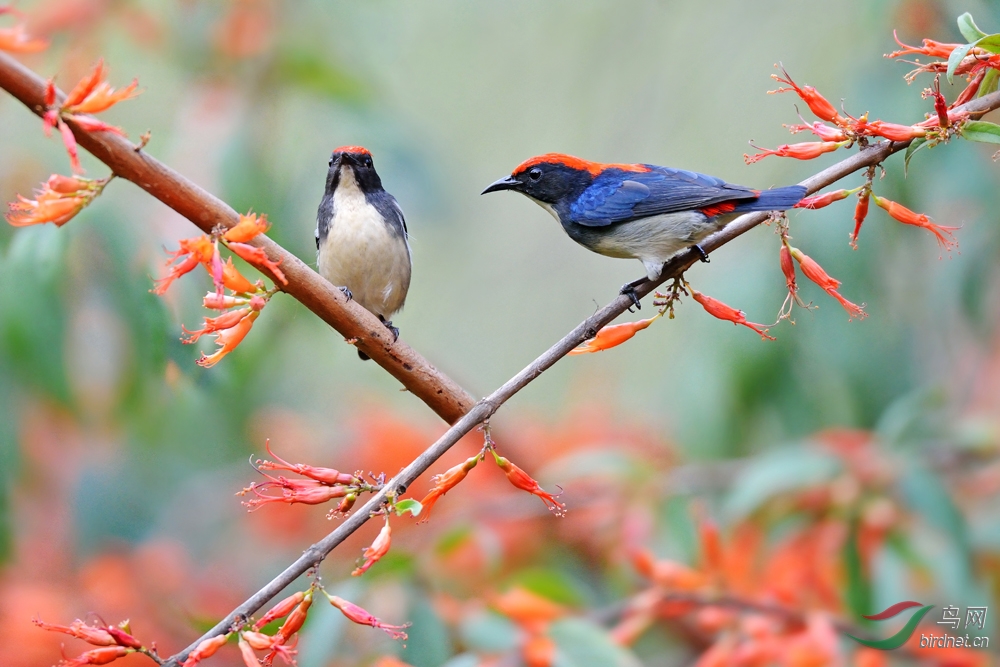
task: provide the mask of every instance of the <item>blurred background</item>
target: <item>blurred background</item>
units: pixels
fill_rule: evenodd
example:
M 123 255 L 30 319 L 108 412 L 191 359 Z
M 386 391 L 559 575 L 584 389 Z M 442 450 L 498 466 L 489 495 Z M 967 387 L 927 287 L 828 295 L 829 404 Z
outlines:
M 1000 274 L 999 173 L 988 146 L 959 141 L 916 155 L 904 180 L 901 156 L 890 160 L 874 191 L 959 229 L 960 251 L 943 257 L 931 234 L 895 223 L 873 205 L 856 252 L 848 246 L 854 200 L 790 217 L 794 243 L 842 281 L 845 297 L 867 305 L 868 319 L 851 322 L 835 302 L 800 278 L 803 296 L 819 307 L 771 329 L 775 343 L 711 317 L 690 301 L 621 348 L 562 361 L 506 404 L 492 422 L 498 447 L 551 490 L 560 485 L 570 513 L 556 520 L 536 498 L 514 491 L 488 460 L 437 505 L 430 523 L 395 520 L 393 551 L 360 580 L 347 575 L 378 527 L 368 525 L 320 568 L 325 585 L 391 622 L 413 621 L 406 647 L 369 628 L 349 627 L 333 609 L 315 606 L 298 648 L 301 666 L 372 665 L 393 655 L 416 667 L 439 665 L 990 664 L 991 651 L 861 651 L 834 626 L 884 638 L 903 623 L 866 624 L 861 618 L 907 598 L 934 605 L 921 630 L 941 634 L 940 608 L 988 606 L 984 634 L 1000 645 Z M 607 162 L 646 162 L 687 168 L 758 188 L 797 182 L 844 155 L 743 164 L 748 139 L 766 148 L 793 141 L 781 123 L 798 123 L 792 95 L 767 95 L 775 62 L 853 113 L 909 124 L 931 109 L 919 94 L 930 78 L 906 85 L 908 65 L 882 58 L 900 40 L 962 42 L 954 18 L 968 10 L 986 32 L 1000 32 L 1000 8 L 986 0 L 628 2 L 386 3 L 256 0 L 22 0 L 30 29 L 54 42 L 48 52 L 20 59 L 67 90 L 103 55 L 116 87 L 138 77 L 144 93 L 104 115 L 134 137 L 152 130 L 148 151 L 238 209 L 268 213 L 274 240 L 314 265 L 313 231 L 330 151 L 343 143 L 368 146 L 384 183 L 407 212 L 415 269 L 406 309 L 394 319 L 406 341 L 477 396 L 488 394 L 643 272 L 639 262 L 597 256 L 572 243 L 544 210 L 513 194 L 478 194 L 529 156 L 555 150 Z M 198 325 L 209 277 L 192 272 L 160 299 L 148 291 L 178 239 L 195 235 L 194 226 L 126 181 L 114 181 L 97 201 L 64 228 L 0 229 L 0 666 L 53 665 L 63 639 L 32 627 L 32 617 L 60 624 L 95 613 L 111 624 L 130 616 L 134 633 L 167 654 L 181 649 L 333 527 L 321 508 L 269 506 L 248 516 L 233 493 L 256 479 L 247 456 L 262 454 L 265 438 L 289 461 L 393 474 L 445 430 L 435 415 L 297 302 L 277 295 L 240 348 L 212 370 L 195 366 L 200 347 L 180 344 L 181 325 Z M 696 288 L 745 311 L 752 322 L 773 322 L 785 293 L 774 229 L 762 227 L 719 250 L 687 275 Z M 68 167 L 64 150 L 18 101 L 0 93 L 0 200 L 10 201 Z M 431 471 L 439 472 L 478 451 L 482 435 L 472 434 Z M 747 609 L 668 597 L 677 593 L 745 599 Z M 107 168 L 84 154 L 88 177 L 104 177 Z M 762 614 L 753 604 L 777 604 L 793 615 Z M 239 664 L 236 650 L 225 649 L 212 664 Z M 65 637 L 69 657 L 85 647 Z

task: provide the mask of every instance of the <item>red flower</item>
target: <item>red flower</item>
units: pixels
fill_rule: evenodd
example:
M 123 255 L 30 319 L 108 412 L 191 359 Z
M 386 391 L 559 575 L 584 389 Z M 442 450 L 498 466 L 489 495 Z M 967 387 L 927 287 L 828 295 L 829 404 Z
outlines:
M 867 316 L 863 309 L 863 305 L 859 306 L 849 301 L 836 291 L 841 282 L 828 275 L 819 264 L 796 248 L 790 247 L 791 254 L 799 264 L 805 276 L 818 285 L 831 296 L 837 300 L 848 313 L 851 319 L 857 317 L 861 319 Z
M 887 211 L 889 215 L 901 223 L 920 227 L 926 229 L 934 234 L 939 244 L 945 251 L 949 251 L 959 245 L 952 232 L 960 227 L 944 226 L 933 223 L 926 214 L 918 214 L 893 201 L 873 195 L 876 204 Z
M 60 662 L 60 667 L 81 667 L 85 665 L 105 665 L 134 652 L 134 649 L 127 648 L 122 646 L 110 646 L 102 648 L 96 649 L 84 653 L 71 660 L 64 660 Z
M 422 511 L 422 517 L 418 523 L 428 522 L 430 512 L 437 500 L 462 481 L 478 462 L 480 457 L 476 455 L 438 475 L 433 476 L 431 480 L 435 485 L 421 501 Z
M 258 217 L 256 213 L 249 213 L 245 215 L 240 214 L 238 223 L 229 229 L 223 234 L 223 238 L 228 242 L 233 242 L 244 243 L 267 231 L 270 226 L 266 214 L 262 214 Z
M 524 471 L 504 457 L 499 456 L 495 451 L 490 449 L 497 464 L 505 474 L 509 482 L 516 487 L 539 497 L 556 516 L 562 516 L 566 510 L 566 506 L 558 501 L 553 494 L 544 491 L 537 482 Z
M 245 316 L 253 311 L 249 308 L 230 311 L 214 318 L 206 317 L 204 321 L 205 326 L 201 329 L 194 331 L 189 331 L 182 324 L 182 329 L 189 337 L 181 339 L 184 344 L 191 344 L 196 342 L 200 337 L 204 335 L 221 331 L 232 328 L 238 324 Z
M 64 626 L 46 623 L 38 619 L 33 619 L 33 623 L 44 630 L 64 633 L 83 640 L 91 644 L 98 646 L 113 646 L 118 644 L 114 637 L 110 634 L 106 628 L 91 626 L 78 619 L 73 621 L 70 626 Z
M 861 189 L 860 187 L 850 190 L 846 189 L 842 189 L 808 197 L 801 200 L 794 208 L 811 209 L 817 209 L 825 207 L 837 201 L 842 200 Z
M 286 616 L 298 605 L 304 600 L 306 593 L 303 591 L 298 591 L 284 599 L 275 605 L 258 620 L 252 625 L 253 629 L 258 631 L 269 623 L 275 620 Z
M 210 355 L 203 355 L 196 363 L 203 367 L 208 368 L 213 366 L 239 345 L 250 330 L 260 312 L 252 309 L 249 314 L 244 315 L 235 326 L 216 332 L 216 342 L 221 347 Z
M 170 268 L 170 272 L 166 277 L 155 280 L 156 286 L 151 290 L 154 294 L 161 295 L 165 293 L 173 281 L 186 274 L 201 264 L 205 265 L 208 271 L 217 249 L 208 234 L 197 237 L 179 240 L 180 249 L 172 253 L 166 264 Z M 169 265 L 184 256 L 184 261 L 177 264 Z M 223 295 L 218 295 L 220 299 Z
M 287 617 L 285 621 L 274 636 L 281 639 L 281 643 L 285 643 L 297 632 L 301 629 L 307 617 L 308 612 L 313 600 L 313 589 L 310 589 L 303 593 L 302 598 Z
M 18 201 L 7 204 L 10 210 L 5 217 L 11 225 L 20 227 L 48 222 L 61 226 L 70 220 L 81 210 L 92 202 L 103 190 L 111 178 L 95 180 L 53 174 L 35 194 L 36 199 L 32 201 L 18 194 Z
M 892 141 L 907 141 L 915 138 L 924 137 L 926 134 L 926 128 L 915 126 L 909 126 L 885 122 L 880 120 L 876 120 L 866 124 L 865 129 L 865 133 L 875 136 L 883 137 Z
M 750 328 L 766 340 L 775 340 L 775 338 L 768 335 L 768 330 L 764 325 L 748 322 L 743 311 L 735 309 L 712 297 L 699 292 L 688 285 L 692 298 L 701 305 L 711 316 Z
M 17 24 L 12 27 L 0 29 L 0 50 L 18 53 L 29 53 L 41 51 L 48 47 L 48 42 L 43 39 L 33 39 L 29 37 L 23 24 Z
M 138 84 L 137 80 L 133 80 L 126 88 L 116 91 L 104 79 L 106 75 L 103 59 L 99 59 L 91 74 L 81 80 L 68 95 L 60 110 L 65 113 L 72 114 L 92 114 L 104 111 L 121 101 L 137 96 L 140 93 L 136 91 Z
M 254 493 L 257 497 L 241 503 L 253 511 L 266 504 L 270 503 L 305 504 L 312 505 L 321 504 L 346 495 L 348 487 L 342 485 L 332 486 L 326 485 L 314 480 L 291 480 L 284 477 L 275 478 L 262 473 L 270 481 L 261 483 L 254 483 L 240 491 L 237 495 L 244 495 L 250 492 Z M 268 495 L 262 492 L 272 489 L 281 489 L 281 496 Z
M 258 266 L 262 266 L 269 270 L 274 276 L 279 281 L 283 284 L 287 285 L 288 281 L 279 267 L 280 262 L 273 262 L 267 255 L 264 249 L 237 242 L 229 241 L 226 245 L 233 252 L 249 263 Z
M 786 238 L 783 238 L 779 254 L 779 261 L 781 269 L 786 279 L 786 285 L 788 293 L 784 302 L 779 312 L 779 320 L 787 317 L 790 318 L 792 306 L 792 302 L 804 308 L 808 307 L 802 300 L 798 293 L 796 274 L 794 264 Z
M 341 611 L 350 621 L 362 625 L 368 625 L 375 628 L 381 629 L 386 632 L 394 639 L 407 639 L 407 634 L 403 631 L 409 624 L 396 626 L 385 624 L 365 610 L 357 605 L 337 596 L 330 595 L 324 591 L 324 593 L 332 605 Z
M 661 312 L 650 318 L 634 322 L 630 322 L 602 327 L 595 337 L 584 342 L 566 354 L 570 355 L 599 352 L 619 345 L 630 339 L 638 332 L 648 327 L 664 313 Z
M 864 191 L 860 193 L 858 201 L 855 208 L 854 217 L 855 224 L 853 232 L 849 235 L 851 248 L 857 250 L 857 240 L 863 223 L 867 215 L 869 208 L 869 198 L 871 194 L 870 188 L 865 187 Z
M 347 473 L 343 473 L 335 469 L 319 467 L 298 463 L 293 464 L 286 461 L 272 452 L 267 439 L 265 446 L 268 453 L 274 458 L 276 462 L 258 459 L 256 463 L 258 470 L 285 470 L 299 474 L 326 485 L 354 485 L 359 483 L 357 477 Z
M 744 158 L 746 164 L 751 164 L 771 155 L 782 157 L 789 157 L 802 160 L 813 159 L 825 153 L 832 152 L 850 142 L 844 141 L 837 142 L 829 141 L 823 142 L 806 142 L 794 144 L 786 144 L 772 150 L 764 149 L 754 146 L 758 150 L 763 152 L 750 156 L 745 153 Z
M 803 131 L 809 131 L 824 141 L 832 141 L 837 142 L 847 140 L 849 137 L 839 128 L 833 127 L 820 121 L 816 121 L 811 124 L 793 125 L 783 125 L 793 134 Z
M 367 547 L 363 553 L 365 560 L 363 564 L 350 573 L 353 576 L 359 576 L 363 574 L 384 556 L 389 550 L 391 543 L 391 530 L 387 514 L 384 525 L 371 546 Z
M 827 100 L 812 86 L 798 86 L 782 67 L 783 78 L 772 73 L 771 77 L 781 83 L 788 84 L 792 88 L 780 88 L 769 92 L 769 94 L 779 93 L 794 90 L 816 116 L 822 120 L 841 124 L 843 120 L 831 103 Z
M 245 294 L 257 291 L 257 286 L 252 283 L 239 272 L 234 265 L 231 256 L 222 266 L 222 276 L 221 283 L 227 288 L 238 294 Z
M 889 54 L 885 57 L 894 58 L 904 55 L 913 54 L 921 54 L 946 60 L 948 59 L 954 50 L 963 45 L 951 43 L 943 43 L 928 39 L 923 39 L 923 47 L 915 47 L 904 44 L 899 39 L 894 29 L 894 40 L 904 49 Z
M 215 654 L 228 640 L 229 634 L 225 634 L 206 639 L 199 643 L 197 647 L 187 656 L 186 660 L 182 663 L 182 667 L 193 667 L 203 660 Z

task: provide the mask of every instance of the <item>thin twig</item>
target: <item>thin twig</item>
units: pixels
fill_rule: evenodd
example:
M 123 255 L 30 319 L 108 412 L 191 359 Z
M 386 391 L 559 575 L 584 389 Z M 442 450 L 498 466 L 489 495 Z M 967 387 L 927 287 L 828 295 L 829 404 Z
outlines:
M 501 405 L 582 342 L 589 339 L 632 305 L 630 298 L 621 295 L 587 319 L 494 392 L 465 410 L 469 395 L 404 344 L 393 342 L 382 325 L 371 314 L 353 302 L 345 303 L 341 293 L 282 247 L 265 238 L 261 243 L 272 260 L 280 259 L 290 284 L 284 289 L 347 337 L 359 337 L 359 346 L 453 426 L 332 532 L 306 550 L 302 556 L 190 646 L 163 662 L 166 667 L 176 667 L 202 640 L 227 632 L 240 621 L 248 618 L 293 581 L 321 562 L 328 554 L 367 521 L 371 513 L 380 508 L 390 492 L 398 496 L 456 442 L 497 411 Z M 73 126 L 79 143 L 109 166 L 118 175 L 134 182 L 206 231 L 218 224 L 229 226 L 236 223 L 236 213 L 224 203 L 117 136 L 106 133 L 91 134 Z M 910 142 L 886 142 L 873 145 L 801 182 L 811 194 L 856 171 L 882 162 L 889 156 L 906 148 Z M 0 87 L 5 88 L 38 115 L 44 113 L 44 81 L 10 57 L 0 53 Z M 711 252 L 767 220 L 768 212 L 743 215 L 700 244 L 706 252 Z M 680 275 L 699 258 L 691 249 L 667 261 L 659 279 L 642 283 L 635 288 L 639 296 L 646 296 L 661 284 Z M 963 105 L 975 117 L 1000 107 L 1000 91 Z

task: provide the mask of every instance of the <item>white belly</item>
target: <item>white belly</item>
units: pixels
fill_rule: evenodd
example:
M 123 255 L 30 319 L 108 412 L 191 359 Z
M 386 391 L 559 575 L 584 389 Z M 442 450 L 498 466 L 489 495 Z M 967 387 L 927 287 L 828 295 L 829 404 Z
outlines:
M 343 180 L 334 197 L 334 216 L 329 222 L 328 233 L 318 249 L 318 269 L 320 274 L 334 285 L 347 287 L 357 302 L 372 313 L 388 319 L 403 306 L 409 285 L 411 271 L 410 250 L 404 238 L 392 232 L 382 220 L 375 208 L 370 205 L 352 178 Z

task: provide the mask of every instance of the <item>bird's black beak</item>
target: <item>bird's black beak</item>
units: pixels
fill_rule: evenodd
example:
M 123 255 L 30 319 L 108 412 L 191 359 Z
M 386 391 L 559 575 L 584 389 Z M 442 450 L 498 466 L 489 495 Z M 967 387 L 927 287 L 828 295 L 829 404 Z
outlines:
M 515 190 L 520 188 L 522 184 L 512 176 L 508 176 L 494 182 L 485 189 L 481 194 L 484 194 L 504 190 Z

